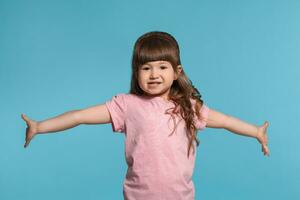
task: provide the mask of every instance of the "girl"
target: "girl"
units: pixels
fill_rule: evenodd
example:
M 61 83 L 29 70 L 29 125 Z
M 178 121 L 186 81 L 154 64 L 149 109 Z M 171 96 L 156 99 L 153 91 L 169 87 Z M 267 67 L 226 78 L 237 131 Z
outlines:
M 267 133 L 268 121 L 261 126 L 254 126 L 238 119 L 209 108 L 203 101 L 199 92 L 186 75 L 181 65 L 179 48 L 176 39 L 166 32 L 150 32 L 141 36 L 135 43 L 132 60 L 132 71 L 131 86 L 129 94 L 119 94 L 103 104 L 79 110 L 70 111 L 56 117 L 40 122 L 35 121 L 22 114 L 23 118 L 27 124 L 25 148 L 27 147 L 34 136 L 40 133 L 56 132 L 71 128 L 81 124 L 98 124 L 111 123 L 114 132 L 120 132 L 126 134 L 125 148 L 126 160 L 128 167 L 123 187 L 124 200 L 194 200 L 194 186 L 192 177 L 196 155 L 195 149 L 199 144 L 197 137 L 197 131 L 202 130 L 206 127 L 215 128 L 223 128 L 237 134 L 255 138 L 261 143 L 263 154 L 269 156 Z

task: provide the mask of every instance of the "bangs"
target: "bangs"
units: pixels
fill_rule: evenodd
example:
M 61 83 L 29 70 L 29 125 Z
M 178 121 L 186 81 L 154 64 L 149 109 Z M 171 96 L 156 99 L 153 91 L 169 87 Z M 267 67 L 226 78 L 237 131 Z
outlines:
M 142 42 L 136 58 L 136 64 L 138 64 L 137 68 L 138 67 L 148 62 L 161 60 L 162 61 L 168 61 L 174 66 L 178 65 L 178 53 L 176 49 L 175 47 L 174 49 L 174 44 L 171 44 L 171 42 L 160 38 L 153 38 Z

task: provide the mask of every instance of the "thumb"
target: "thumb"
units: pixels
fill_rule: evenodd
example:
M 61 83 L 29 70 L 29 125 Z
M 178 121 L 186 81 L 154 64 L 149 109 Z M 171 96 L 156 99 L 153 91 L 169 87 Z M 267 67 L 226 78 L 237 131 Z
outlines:
M 266 134 L 267 133 L 267 129 L 269 125 L 269 122 L 267 121 L 266 120 L 262 126 L 261 125 L 261 130 L 263 134 Z
M 266 128 L 269 126 L 269 122 L 267 121 L 265 121 L 263 125 L 265 129 Z
M 22 119 L 27 123 L 28 126 L 30 121 L 30 120 L 25 114 L 21 114 Z

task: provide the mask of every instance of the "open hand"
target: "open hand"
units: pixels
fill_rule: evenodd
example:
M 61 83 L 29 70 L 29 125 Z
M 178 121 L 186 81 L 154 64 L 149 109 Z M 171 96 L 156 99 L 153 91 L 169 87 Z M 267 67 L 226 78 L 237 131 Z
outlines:
M 26 115 L 22 114 L 21 115 L 22 119 L 26 122 L 27 126 L 26 131 L 26 135 L 24 147 L 25 149 L 29 144 L 30 142 L 37 133 L 37 126 L 38 122 L 35 121 L 28 118 Z
M 262 146 L 262 151 L 264 154 L 265 155 L 270 156 L 270 152 L 268 146 L 267 146 L 268 144 L 267 129 L 269 125 L 269 123 L 267 120 L 262 126 L 258 127 L 258 132 L 257 137 L 256 137 L 260 144 L 261 142 Z

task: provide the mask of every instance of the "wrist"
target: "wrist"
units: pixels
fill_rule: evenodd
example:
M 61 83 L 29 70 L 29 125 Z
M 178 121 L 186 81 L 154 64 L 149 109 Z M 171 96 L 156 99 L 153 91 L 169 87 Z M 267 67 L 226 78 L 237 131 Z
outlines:
M 256 125 L 256 132 L 254 138 L 258 139 L 259 131 L 259 129 Z
M 40 134 L 42 132 L 41 129 L 41 123 L 39 122 L 35 122 L 35 130 L 36 134 Z
M 257 131 L 255 137 L 258 141 L 260 143 L 262 143 L 260 135 L 260 131 L 259 127 L 255 127 L 257 128 Z

